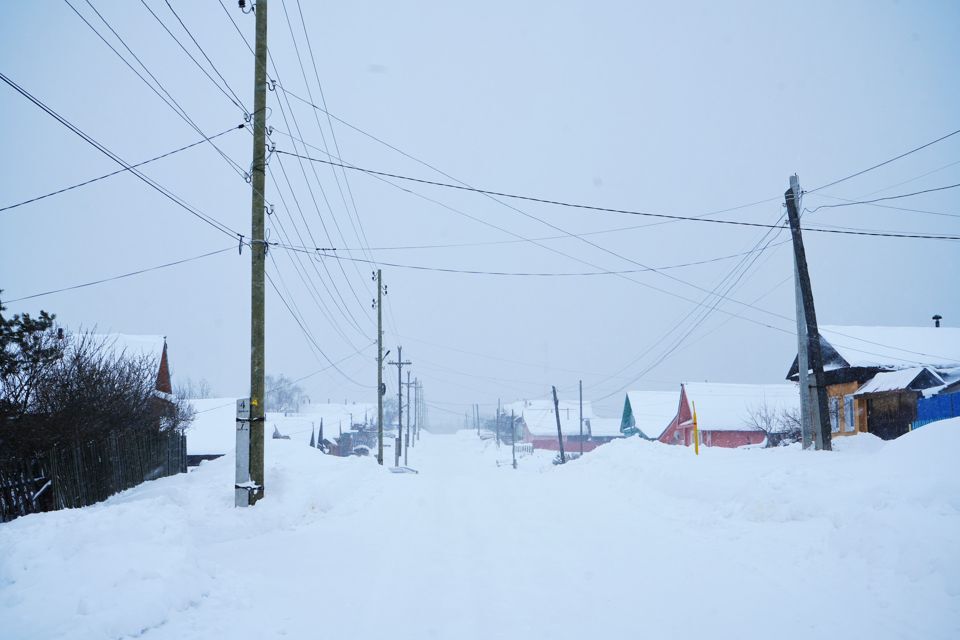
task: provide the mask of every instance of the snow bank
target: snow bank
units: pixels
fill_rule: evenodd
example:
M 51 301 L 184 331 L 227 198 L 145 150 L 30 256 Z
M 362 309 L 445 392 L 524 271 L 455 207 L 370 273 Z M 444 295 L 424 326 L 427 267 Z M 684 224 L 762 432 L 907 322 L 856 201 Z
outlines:
M 838 440 L 836 452 L 812 453 L 793 447 L 741 450 L 705 448 L 697 458 L 691 449 L 632 439 L 614 441 L 560 468 L 551 464 L 552 451 L 521 458 L 517 471 L 509 467 L 510 449 L 465 431 L 451 436 L 424 435 L 409 456 L 419 474 L 389 474 L 367 458 L 338 459 L 324 456 L 300 440 L 267 440 L 267 499 L 251 510 L 232 507 L 233 456 L 206 463 L 193 473 L 150 482 L 91 508 L 30 516 L 0 526 L 0 631 L 4 638 L 376 638 L 639 638 L 960 638 L 960 481 L 953 458 L 960 447 L 960 419 L 935 423 L 890 443 L 862 435 Z

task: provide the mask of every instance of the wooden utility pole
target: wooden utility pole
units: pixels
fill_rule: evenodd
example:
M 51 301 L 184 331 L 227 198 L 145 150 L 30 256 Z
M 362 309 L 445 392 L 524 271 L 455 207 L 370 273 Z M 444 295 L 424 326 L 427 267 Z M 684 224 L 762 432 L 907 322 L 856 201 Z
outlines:
M 497 411 L 496 418 L 496 444 L 499 450 L 500 444 L 500 430 L 501 408 L 501 403 L 499 397 L 498 399 Z
M 420 430 L 419 421 L 420 423 L 420 381 L 415 378 L 413 378 L 413 437 L 410 438 L 410 443 L 415 447 L 417 443 L 417 434 Z
M 386 386 L 383 381 L 383 341 L 382 318 L 382 298 L 383 290 L 381 269 L 377 269 L 375 277 L 377 284 L 377 298 L 376 302 L 377 314 L 377 343 L 378 347 L 377 364 L 378 421 L 377 423 L 378 443 L 378 451 L 377 456 L 378 464 L 383 465 L 383 419 L 384 413 L 383 400 L 386 390 Z
M 552 385 L 552 389 L 557 428 L 560 457 L 561 464 L 565 464 L 565 455 L 564 451 L 559 411 L 556 387 Z
M 403 361 L 402 356 L 402 346 L 398 346 L 398 356 L 397 361 L 391 361 L 387 364 L 398 366 L 398 430 L 395 449 L 395 466 L 399 468 L 399 463 L 402 446 L 402 433 L 403 429 L 402 416 L 402 395 L 403 388 L 402 371 L 402 367 L 413 364 L 409 361 Z
M 265 340 L 265 257 L 266 253 L 265 234 L 265 186 L 267 59 L 267 0 L 257 0 L 255 14 L 255 72 L 253 125 L 253 160 L 251 170 L 252 204 L 251 257 L 251 344 L 250 377 L 249 428 L 247 443 L 242 443 L 238 431 L 238 446 L 247 446 L 248 456 L 238 455 L 235 494 L 235 506 L 253 506 L 264 494 L 264 444 Z M 245 456 L 248 465 L 246 482 L 241 481 L 243 471 L 240 466 Z
M 511 436 L 512 458 L 512 465 L 514 469 L 517 469 L 516 452 L 515 442 L 516 436 L 515 417 L 515 413 L 513 409 L 511 411 Z
M 411 395 L 411 387 L 413 384 L 410 379 L 411 374 L 409 370 L 407 372 L 407 381 L 405 385 L 407 389 L 407 399 L 408 405 L 406 429 L 404 435 L 404 465 L 407 466 L 408 462 L 408 454 L 410 446 L 411 415 L 414 409 L 413 405 L 410 401 Z
M 582 456 L 584 452 L 583 449 L 583 408 L 582 385 L 582 379 L 579 382 L 579 419 L 580 431 L 579 435 L 580 439 L 580 455 Z
M 801 290 L 802 302 L 807 334 L 807 352 L 810 366 L 813 370 L 816 400 L 816 415 L 819 421 L 821 445 L 822 450 L 832 450 L 828 402 L 819 332 L 816 317 L 813 297 L 802 237 L 797 206 L 800 191 L 798 179 L 794 175 L 791 179 L 791 186 L 785 193 L 785 199 L 791 231 L 798 278 Z M 803 400 L 808 400 L 809 393 L 801 395 Z

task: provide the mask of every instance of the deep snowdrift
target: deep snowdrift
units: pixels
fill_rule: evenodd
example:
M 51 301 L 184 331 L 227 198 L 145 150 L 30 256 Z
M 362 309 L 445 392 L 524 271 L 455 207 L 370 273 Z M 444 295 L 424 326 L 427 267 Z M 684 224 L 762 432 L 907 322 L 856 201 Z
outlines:
M 29 516 L 0 527 L 0 634 L 5 638 L 259 638 L 288 637 L 513 638 L 634 637 L 807 638 L 960 638 L 960 479 L 952 459 L 960 448 L 960 419 L 930 425 L 889 444 L 865 435 L 838 441 L 835 453 L 811 454 L 792 448 L 769 450 L 693 450 L 630 439 L 604 446 L 565 467 L 552 467 L 547 453 L 521 459 L 519 471 L 495 463 L 511 454 L 468 433 L 424 438 L 410 454 L 421 474 L 390 474 L 367 459 L 328 458 L 298 440 L 267 440 L 267 499 L 251 510 L 232 508 L 232 456 L 210 462 L 191 474 L 151 482 L 90 508 Z

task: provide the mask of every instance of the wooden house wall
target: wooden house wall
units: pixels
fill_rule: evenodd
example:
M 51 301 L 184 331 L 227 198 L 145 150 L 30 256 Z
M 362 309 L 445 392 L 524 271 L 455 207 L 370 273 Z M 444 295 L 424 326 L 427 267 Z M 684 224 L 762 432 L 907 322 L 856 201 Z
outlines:
M 866 432 L 866 415 L 865 406 L 858 406 L 859 399 L 854 398 L 854 410 L 855 416 L 847 416 L 846 405 L 844 401 L 844 397 L 855 393 L 861 385 L 862 382 L 854 381 L 837 384 L 827 386 L 828 398 L 837 398 L 839 402 L 839 420 L 842 425 L 851 425 L 855 426 L 855 430 L 851 431 L 841 428 L 841 430 L 832 434 L 834 436 L 843 436 L 854 435 L 861 432 Z
M 907 432 L 916 416 L 917 401 L 919 394 L 915 391 L 898 391 L 875 394 L 870 394 L 862 397 L 866 404 L 866 413 L 868 431 L 885 439 L 892 439 Z

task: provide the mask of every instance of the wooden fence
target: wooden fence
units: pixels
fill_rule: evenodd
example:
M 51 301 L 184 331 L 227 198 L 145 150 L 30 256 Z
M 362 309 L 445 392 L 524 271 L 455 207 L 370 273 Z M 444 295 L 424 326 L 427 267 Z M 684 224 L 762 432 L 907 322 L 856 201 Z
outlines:
M 0 461 L 0 523 L 29 513 L 88 506 L 148 480 L 186 472 L 186 437 L 178 432 L 143 431 L 133 429 L 120 432 L 113 432 L 100 439 L 69 446 L 58 446 L 28 460 Z

